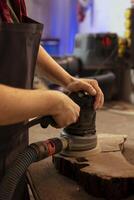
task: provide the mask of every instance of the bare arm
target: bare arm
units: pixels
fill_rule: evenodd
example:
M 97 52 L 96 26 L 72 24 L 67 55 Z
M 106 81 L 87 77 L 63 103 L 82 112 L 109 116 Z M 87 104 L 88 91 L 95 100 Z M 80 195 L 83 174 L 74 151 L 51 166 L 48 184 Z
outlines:
M 65 95 L 60 92 L 55 91 L 43 90 L 34 90 L 18 89 L 10 87 L 3 85 L 0 84 L 0 125 L 4 125 L 17 123 L 27 119 L 39 116 L 46 115 L 52 115 L 59 127 L 63 127 L 67 124 L 73 123 L 77 120 L 79 113 L 79 107 L 69 98 Z M 65 119 L 64 113 L 66 113 L 66 117 Z
M 96 80 L 90 79 L 79 79 L 72 76 L 68 73 L 57 63 L 50 57 L 44 49 L 40 46 L 38 56 L 37 62 L 39 67 L 49 79 L 62 86 L 70 90 L 71 91 L 78 91 L 83 90 L 87 92 L 92 95 L 94 95 L 96 96 L 96 100 L 94 106 L 95 109 L 100 108 L 103 106 L 104 101 L 104 97 L 103 93 L 100 88 Z
M 41 69 L 45 76 L 46 76 L 55 83 L 56 83 L 65 87 L 67 87 L 68 84 L 74 80 L 74 77 L 73 77 L 68 73 L 50 56 L 49 55 L 43 48 L 43 47 L 40 46 L 38 56 L 37 63 L 40 69 Z

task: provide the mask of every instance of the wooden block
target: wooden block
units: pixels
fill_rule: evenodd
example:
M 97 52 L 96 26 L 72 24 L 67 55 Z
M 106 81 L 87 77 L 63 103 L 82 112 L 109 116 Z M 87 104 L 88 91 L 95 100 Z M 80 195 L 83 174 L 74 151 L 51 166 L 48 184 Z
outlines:
M 85 156 L 83 151 L 83 156 L 78 157 L 69 157 L 62 155 L 57 155 L 53 157 L 53 161 L 56 168 L 60 173 L 78 182 L 88 193 L 93 195 L 97 197 L 103 197 L 107 199 L 116 200 L 122 199 L 134 193 L 134 166 L 128 162 L 125 158 L 122 153 L 127 136 L 118 135 L 100 134 L 98 137 L 98 146 L 99 150 L 94 153 L 90 151 Z

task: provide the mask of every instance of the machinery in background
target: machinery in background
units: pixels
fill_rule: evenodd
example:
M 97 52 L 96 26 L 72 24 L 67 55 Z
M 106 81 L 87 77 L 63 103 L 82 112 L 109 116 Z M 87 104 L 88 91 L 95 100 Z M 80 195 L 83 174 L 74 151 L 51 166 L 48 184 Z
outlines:
M 89 78 L 95 78 L 99 83 L 103 91 L 105 96 L 105 100 L 109 100 L 114 96 L 117 94 L 118 87 L 117 86 L 116 76 L 114 72 L 115 70 L 116 72 L 116 64 L 118 56 L 118 38 L 117 34 L 113 33 L 100 33 L 96 34 L 77 34 L 75 40 L 75 46 L 73 56 L 67 56 L 59 58 L 58 57 L 54 57 L 55 60 L 67 71 L 73 76 Z
M 97 75 L 96 70 L 106 70 L 111 69 L 115 67 L 114 65 L 117 60 L 118 54 L 118 37 L 116 34 L 112 33 L 104 33 L 92 34 L 88 33 L 90 34 L 77 34 L 75 40 L 75 45 L 74 49 L 73 56 L 58 57 L 54 57 L 55 60 L 66 70 L 73 75 L 82 76 L 86 76 L 93 75 L 95 74 L 90 72 L 94 71 Z
M 54 58 L 61 66 L 71 74 L 78 77 L 95 78 L 99 83 L 103 91 L 105 96 L 105 100 L 118 99 L 122 98 L 134 104 L 134 90 L 133 92 L 134 84 L 134 25 L 134 8 L 132 5 L 132 8 L 128 8 L 125 13 L 125 19 L 126 17 L 125 25 L 126 31 L 125 29 L 125 34 L 123 38 L 119 37 L 117 34 L 113 33 L 80 34 L 76 35 L 73 56 L 69 56 L 58 58 Z
M 74 56 L 75 56 L 81 60 L 82 64 L 82 70 L 88 70 L 92 69 L 94 70 L 99 69 L 112 68 L 115 60 L 117 59 L 118 45 L 118 38 L 116 34 L 112 33 L 100 33 L 96 34 L 80 34 L 76 35 L 75 41 Z

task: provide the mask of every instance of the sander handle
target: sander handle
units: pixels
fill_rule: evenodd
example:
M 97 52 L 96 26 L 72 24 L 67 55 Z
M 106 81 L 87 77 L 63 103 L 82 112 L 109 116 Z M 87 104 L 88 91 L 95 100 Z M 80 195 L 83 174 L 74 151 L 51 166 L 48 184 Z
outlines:
M 35 125 L 40 124 L 42 128 L 47 128 L 50 124 L 52 126 L 56 126 L 57 125 L 55 121 L 52 116 L 41 116 L 43 117 L 38 117 L 33 119 L 25 124 L 25 128 L 29 128 Z

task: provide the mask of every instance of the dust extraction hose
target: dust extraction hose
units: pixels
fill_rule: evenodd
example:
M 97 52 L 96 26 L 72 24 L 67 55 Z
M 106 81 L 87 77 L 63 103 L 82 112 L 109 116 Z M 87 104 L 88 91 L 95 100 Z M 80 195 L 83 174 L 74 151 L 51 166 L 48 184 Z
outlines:
M 62 139 L 57 138 L 53 138 L 46 141 L 42 141 L 40 142 L 34 143 L 27 147 L 27 148 L 23 153 L 19 154 L 19 155 L 13 165 L 7 172 L 0 185 L 0 200 L 12 200 L 16 187 L 19 182 L 24 174 L 27 168 L 34 162 L 36 162 L 54 154 L 58 153 L 62 150 L 68 147 L 67 140 L 66 141 L 63 137 Z

